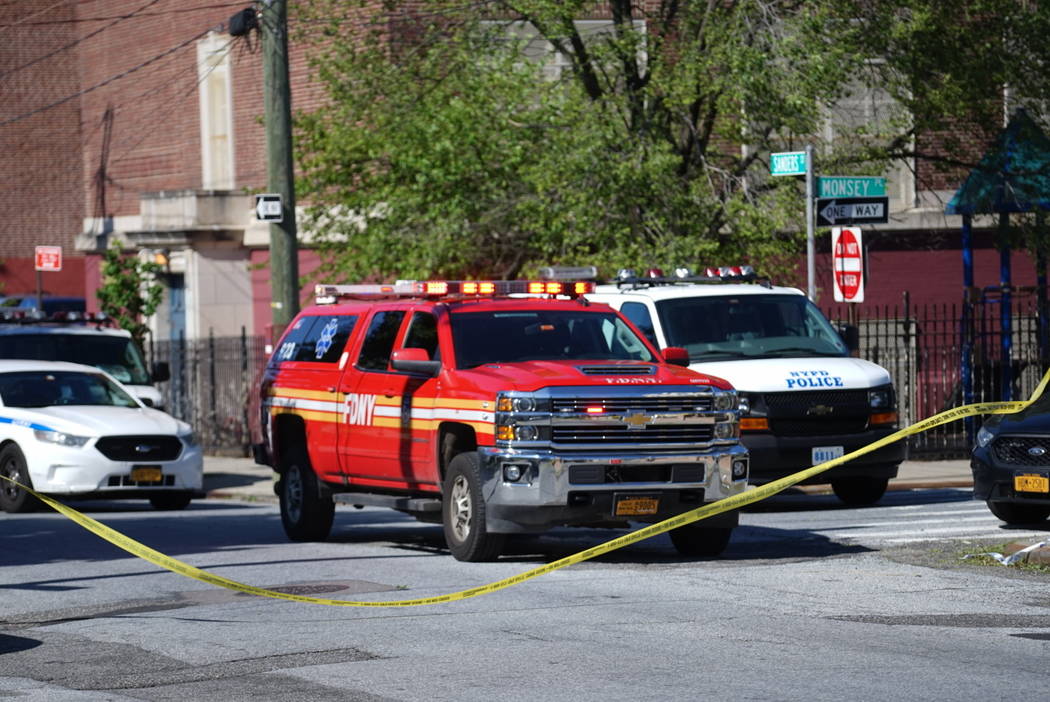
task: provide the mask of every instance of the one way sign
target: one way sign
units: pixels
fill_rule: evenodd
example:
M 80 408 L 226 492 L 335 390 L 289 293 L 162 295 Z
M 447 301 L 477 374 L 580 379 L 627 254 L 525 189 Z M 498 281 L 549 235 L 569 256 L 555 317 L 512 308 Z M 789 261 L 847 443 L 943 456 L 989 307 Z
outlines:
M 255 194 L 255 213 L 258 220 L 263 221 L 279 223 L 283 221 L 283 210 L 281 194 L 276 193 L 272 194 Z
M 872 197 L 870 198 L 826 198 L 817 200 L 817 226 L 833 226 L 886 223 L 888 219 L 888 197 Z

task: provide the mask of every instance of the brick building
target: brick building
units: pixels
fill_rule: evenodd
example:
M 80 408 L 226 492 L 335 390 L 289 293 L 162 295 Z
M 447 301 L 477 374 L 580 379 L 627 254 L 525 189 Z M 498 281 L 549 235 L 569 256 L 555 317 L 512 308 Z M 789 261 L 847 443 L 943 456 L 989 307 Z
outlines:
M 43 287 L 47 293 L 91 296 L 98 283 L 99 249 L 115 239 L 146 256 L 165 262 L 166 303 L 154 321 L 155 338 L 239 335 L 243 326 L 249 334 L 266 335 L 269 321 L 268 226 L 253 219 L 251 192 L 266 191 L 266 173 L 262 65 L 258 36 L 230 38 L 226 25 L 231 15 L 251 4 L 198 0 L 25 0 L 0 4 L 0 89 L 5 98 L 0 104 L 0 295 L 34 292 L 33 246 L 62 245 L 66 257 L 63 272 L 43 274 Z M 962 296 L 960 218 L 943 216 L 943 207 L 962 180 L 920 172 L 920 182 L 933 183 L 932 190 L 918 191 L 911 169 L 903 167 L 890 174 L 891 223 L 865 229 L 869 277 L 866 305 L 898 304 L 903 290 L 922 303 L 958 303 Z M 305 57 L 292 41 L 290 63 L 293 109 L 307 109 L 322 98 L 308 80 Z M 998 283 L 999 257 L 990 234 L 976 236 L 975 281 L 978 288 Z M 816 287 L 830 301 L 830 247 L 825 229 L 819 231 Z M 1034 285 L 1035 274 L 1028 254 L 1015 253 L 1014 284 Z M 305 275 L 316 265 L 316 256 L 303 249 L 299 271 Z

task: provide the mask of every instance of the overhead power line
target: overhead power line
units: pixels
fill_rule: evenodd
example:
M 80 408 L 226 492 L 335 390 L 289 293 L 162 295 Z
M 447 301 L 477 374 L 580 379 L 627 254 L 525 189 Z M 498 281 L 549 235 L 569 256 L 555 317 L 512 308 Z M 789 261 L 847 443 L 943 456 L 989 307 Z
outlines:
M 85 17 L 56 20 L 40 20 L 29 23 L 28 18 L 5 24 L 0 24 L 0 30 L 16 26 L 45 26 L 69 24 L 78 24 L 118 19 L 126 17 L 121 15 L 105 16 Z M 235 0 L 237 1 L 214 4 L 137 13 L 135 17 L 150 17 L 197 12 L 208 10 L 243 6 L 247 0 Z M 65 0 L 48 9 L 70 2 Z M 30 17 L 42 14 L 45 10 L 34 14 Z

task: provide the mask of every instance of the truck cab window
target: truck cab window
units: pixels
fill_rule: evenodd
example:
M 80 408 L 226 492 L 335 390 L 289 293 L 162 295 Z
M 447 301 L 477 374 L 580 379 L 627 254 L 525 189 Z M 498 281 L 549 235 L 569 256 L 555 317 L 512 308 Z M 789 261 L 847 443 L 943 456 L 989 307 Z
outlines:
M 440 360 L 440 352 L 437 335 L 437 321 L 433 314 L 423 312 L 417 312 L 412 315 L 403 345 L 406 348 L 421 348 L 427 351 L 431 360 Z
M 390 357 L 399 328 L 405 315 L 405 311 L 379 311 L 372 318 L 356 365 L 361 369 L 384 371 L 388 369 Z

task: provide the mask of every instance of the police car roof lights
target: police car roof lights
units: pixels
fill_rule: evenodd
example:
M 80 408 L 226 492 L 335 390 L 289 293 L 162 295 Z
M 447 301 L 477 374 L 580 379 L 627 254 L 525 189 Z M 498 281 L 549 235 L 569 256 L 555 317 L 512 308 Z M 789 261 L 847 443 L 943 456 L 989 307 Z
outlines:
M 660 285 L 671 285 L 685 283 L 761 282 L 768 286 L 768 279 L 759 279 L 752 266 L 726 266 L 705 268 L 703 275 L 694 275 L 690 268 L 684 267 L 676 268 L 673 276 L 665 276 L 662 270 L 657 268 L 649 268 L 644 276 L 638 276 L 633 269 L 621 269 L 616 276 L 616 283 L 621 287 L 639 288 Z
M 360 284 L 346 285 L 318 284 L 315 288 L 315 299 L 318 304 L 332 304 L 343 298 L 398 298 L 475 298 L 520 295 L 564 296 L 574 298 L 594 291 L 595 285 L 594 281 L 528 280 L 509 281 L 399 281 L 393 284 Z

